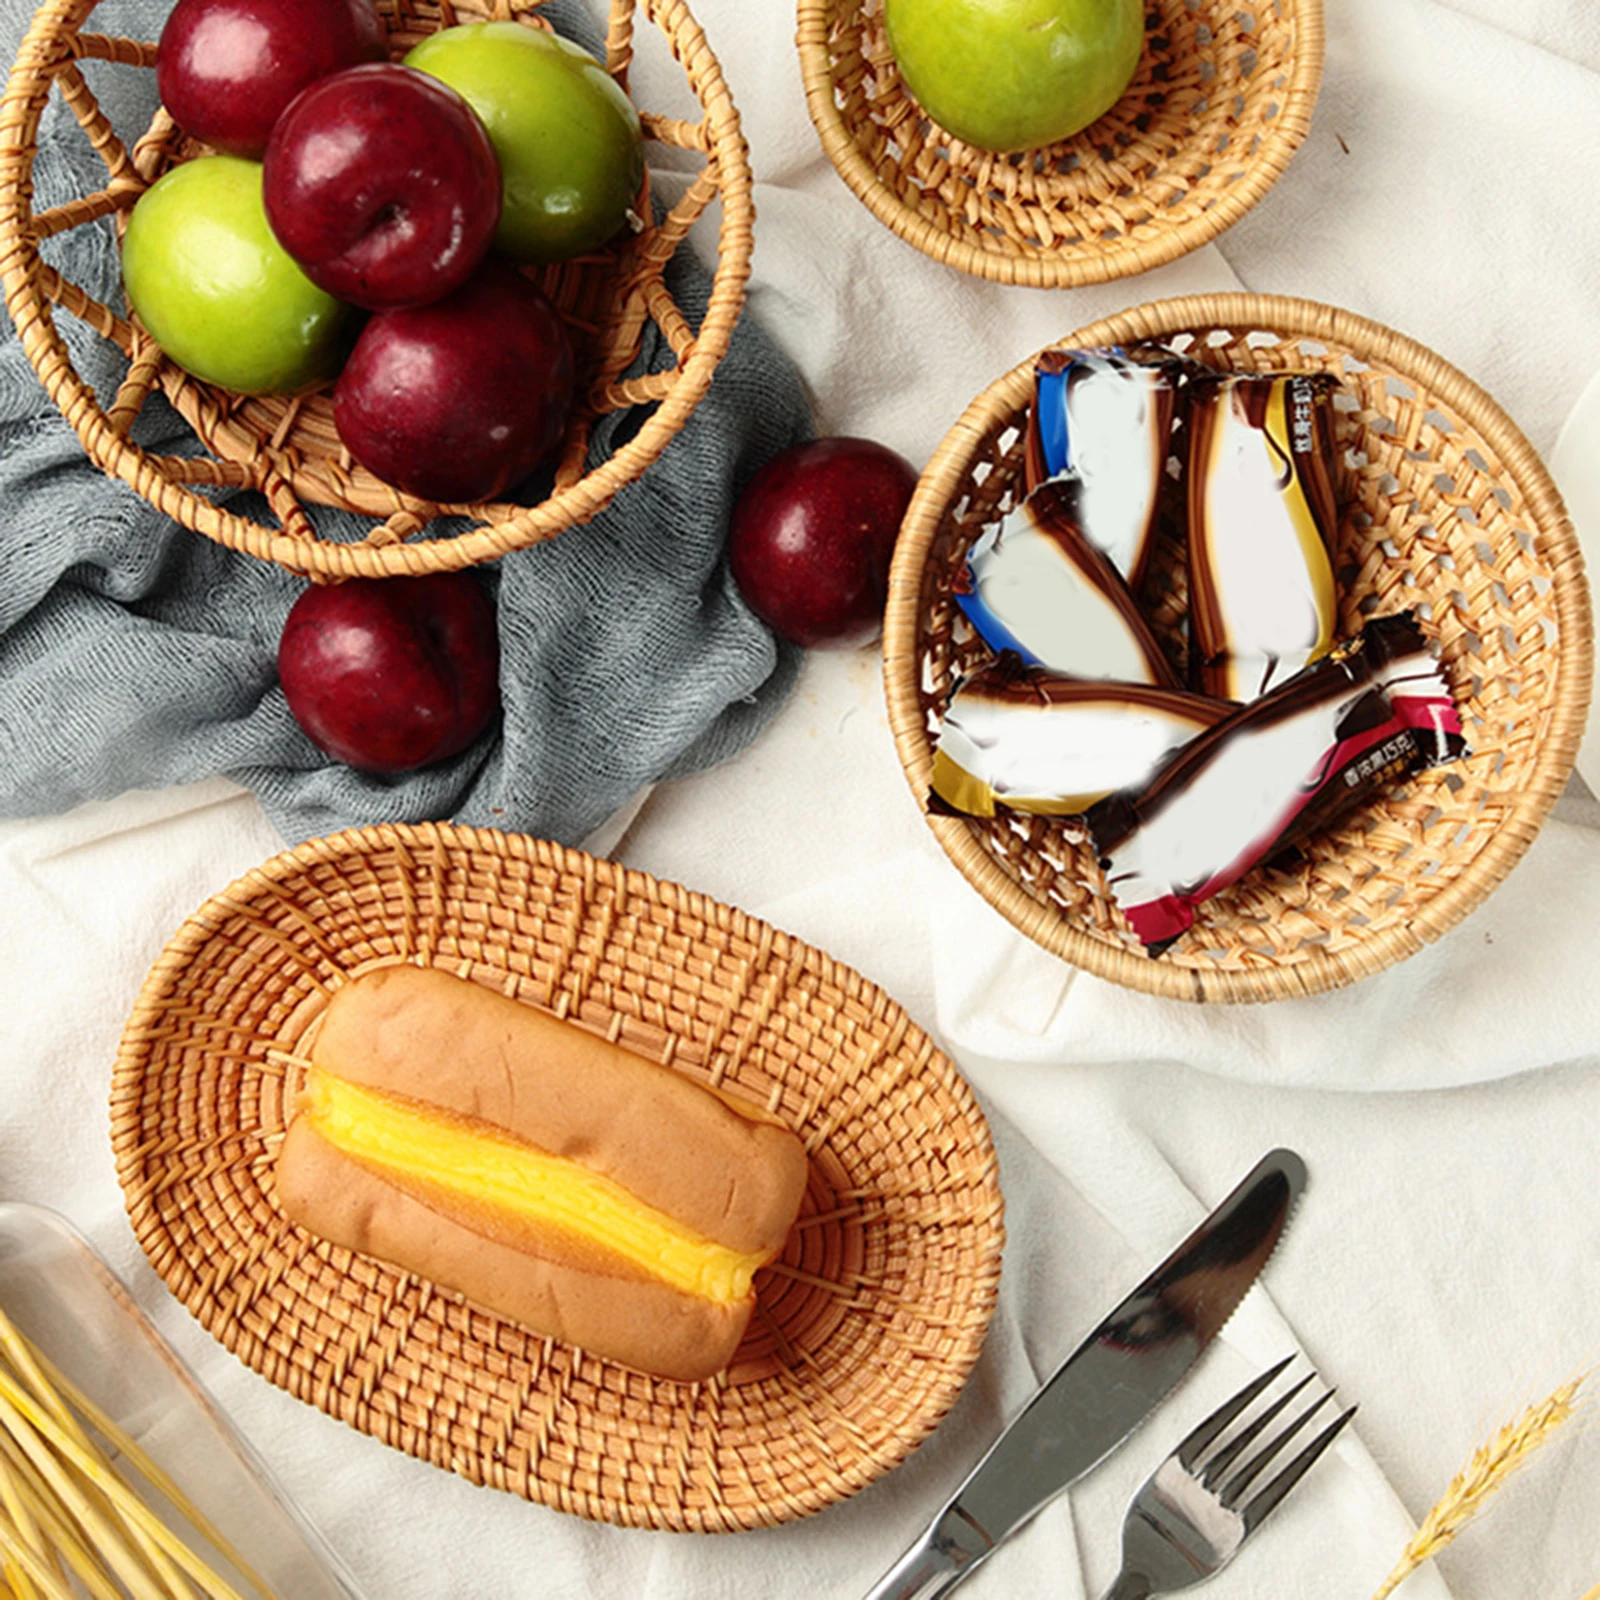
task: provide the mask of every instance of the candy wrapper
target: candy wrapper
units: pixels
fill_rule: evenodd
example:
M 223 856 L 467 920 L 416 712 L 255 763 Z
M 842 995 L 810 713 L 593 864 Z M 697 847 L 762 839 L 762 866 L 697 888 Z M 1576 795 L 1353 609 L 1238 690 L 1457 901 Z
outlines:
M 1361 633 L 1265 696 L 1231 713 L 1191 741 L 1140 792 L 1115 794 L 1090 808 L 1086 821 L 1113 895 L 1139 938 L 1152 954 L 1159 954 L 1194 923 L 1195 907 L 1378 789 L 1406 775 L 1467 753 L 1460 720 L 1444 676 L 1411 612 L 1370 621 Z
M 1188 383 L 1186 490 L 1192 686 L 1219 698 L 1247 702 L 1266 692 L 1330 650 L 1334 639 L 1336 596 L 1331 554 L 1337 520 L 1331 397 L 1337 381 L 1326 374 L 1211 375 Z
M 953 598 L 992 650 L 1013 652 L 1026 662 L 1066 676 L 1179 688 L 1178 681 L 1126 584 L 1105 555 L 1084 540 L 1071 514 L 1071 486 L 1048 481 L 974 543 Z
M 1101 551 L 1132 590 L 1138 591 L 1168 497 L 1167 465 L 1186 363 L 1177 358 L 1135 360 L 1115 350 L 1048 351 L 1037 361 L 1034 399 L 1026 441 L 1025 482 L 1029 492 L 1048 481 L 1062 485 L 1065 514 L 1086 543 Z
M 1026 665 L 1009 653 L 961 682 L 951 699 L 934 753 L 929 810 L 988 817 L 1004 810 L 1047 815 L 1076 815 L 1109 793 L 1145 784 L 1163 759 L 1232 711 L 1227 705 L 1172 689 L 1074 680 Z

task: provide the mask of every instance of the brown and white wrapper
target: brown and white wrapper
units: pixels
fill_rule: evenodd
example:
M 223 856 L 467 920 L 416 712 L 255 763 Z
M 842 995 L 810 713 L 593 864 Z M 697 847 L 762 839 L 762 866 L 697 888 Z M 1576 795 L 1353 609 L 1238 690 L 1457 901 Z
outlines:
M 1113 895 L 1139 939 L 1157 955 L 1193 925 L 1197 906 L 1378 789 L 1412 772 L 1462 756 L 1467 750 L 1453 696 L 1412 613 L 1370 621 L 1359 635 L 1265 696 L 1236 710 L 1188 743 L 1140 792 L 1113 794 L 1090 809 L 1086 821 Z
M 1192 687 L 1219 698 L 1245 702 L 1271 690 L 1332 648 L 1336 621 L 1336 592 L 1331 552 L 1337 521 L 1331 394 L 1338 384 L 1329 374 L 1212 375 L 1188 382 L 1186 487 Z
M 1139 591 L 1162 518 L 1171 514 L 1171 483 L 1167 471 L 1183 380 L 1189 364 L 1176 357 L 1135 358 L 1115 349 L 1045 351 L 1035 365 L 1035 393 L 1026 440 L 1025 481 L 1030 492 L 1047 481 L 1062 484 L 1065 512 L 1084 540 L 1104 555 L 1133 591 Z
M 955 588 L 955 601 L 993 651 L 1014 653 L 1023 661 L 1068 677 L 1180 688 L 1179 682 L 1124 581 L 1104 553 L 1085 542 L 1071 515 L 1069 489 L 1059 482 L 1047 482 L 976 540 Z
M 934 752 L 929 809 L 989 818 L 1003 811 L 1051 815 L 1077 815 L 1106 795 L 1145 783 L 1164 759 L 1231 711 L 1229 706 L 1175 689 L 1069 679 L 1025 664 L 1010 653 L 961 682 L 950 701 Z

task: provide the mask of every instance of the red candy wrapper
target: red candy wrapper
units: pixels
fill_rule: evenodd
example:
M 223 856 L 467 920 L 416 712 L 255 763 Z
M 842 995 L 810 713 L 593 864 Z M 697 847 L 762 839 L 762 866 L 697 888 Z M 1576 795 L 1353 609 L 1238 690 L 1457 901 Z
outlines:
M 1372 620 L 1359 634 L 1263 697 L 1240 708 L 1191 741 L 1140 791 L 1113 795 L 1090 808 L 1086 823 L 1117 903 L 1148 952 L 1157 956 L 1194 924 L 1196 907 L 1369 795 L 1402 777 L 1468 753 L 1453 698 L 1412 612 Z

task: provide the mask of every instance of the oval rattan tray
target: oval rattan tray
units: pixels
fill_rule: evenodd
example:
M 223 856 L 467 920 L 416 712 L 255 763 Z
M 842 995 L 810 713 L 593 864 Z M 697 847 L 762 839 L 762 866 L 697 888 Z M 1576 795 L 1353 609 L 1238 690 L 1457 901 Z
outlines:
M 329 386 L 304 396 L 246 398 L 195 380 L 172 364 L 142 329 L 45 261 L 40 243 L 126 212 L 167 166 L 198 151 L 162 111 L 131 148 L 100 108 L 82 65 L 111 63 L 117 71 L 151 71 L 156 44 L 83 31 L 97 0 L 46 0 L 22 44 L 0 111 L 0 254 L 7 305 L 25 351 L 52 400 L 73 425 L 92 461 L 178 521 L 229 546 L 318 579 L 449 570 L 491 560 L 590 519 L 654 461 L 690 415 L 712 380 L 742 308 L 752 241 L 751 177 L 739 119 L 716 59 L 683 0 L 611 0 L 606 64 L 624 85 L 634 48 L 636 13 L 655 25 L 683 71 L 700 115 L 693 122 L 640 109 L 647 138 L 703 162 L 675 204 L 651 225 L 596 254 L 541 270 L 535 278 L 561 311 L 580 356 L 580 393 L 549 497 L 529 507 L 506 502 L 444 508 L 399 492 L 354 464 L 336 436 Z M 104 162 L 105 186 L 36 214 L 31 206 L 40 116 L 53 89 L 60 93 Z M 541 0 L 378 0 L 396 55 L 441 26 L 488 16 L 536 18 Z M 713 201 L 720 204 L 718 255 L 707 309 L 695 328 L 663 282 L 663 267 Z M 54 318 L 61 311 L 85 322 L 129 358 L 126 376 L 114 395 L 101 397 L 78 371 Z M 199 456 L 152 454 L 129 434 L 151 392 L 164 392 L 205 447 Z M 363 538 L 341 542 L 320 532 L 310 506 L 334 506 L 372 519 Z M 641 424 L 601 460 L 588 459 L 598 420 L 637 407 Z M 652 321 L 669 347 L 673 364 L 647 376 L 624 377 Z M 258 489 L 269 507 L 260 519 L 214 504 L 205 491 L 218 487 Z M 445 532 L 442 517 L 466 519 L 459 531 Z
M 888 228 L 926 254 L 966 272 L 1001 282 L 1036 287 L 1075 287 L 1141 272 L 1176 258 L 1210 240 L 1246 213 L 1269 190 L 1306 134 L 1320 82 L 1324 50 L 1322 0 L 1276 0 L 1246 8 L 1230 0 L 1150 0 L 1145 52 L 1134 80 L 1113 110 L 1073 138 L 1040 150 L 997 156 L 959 142 L 928 119 L 901 80 L 885 38 L 881 0 L 800 0 L 797 38 L 809 111 L 826 153 L 849 187 Z
M 1329 370 L 1343 380 L 1337 402 L 1342 511 L 1335 552 L 1342 637 L 1356 632 L 1367 615 L 1416 607 L 1439 644 L 1473 756 L 1419 776 L 1310 841 L 1294 870 L 1256 870 L 1201 908 L 1196 926 L 1159 959 L 1146 956 L 1118 913 L 1079 822 L 1037 817 L 928 819 L 943 848 L 971 883 L 1022 931 L 1055 954 L 1102 977 L 1169 998 L 1252 1002 L 1313 993 L 1355 981 L 1410 955 L 1457 923 L 1494 888 L 1524 852 L 1568 778 L 1586 719 L 1594 630 L 1580 551 L 1556 488 L 1526 439 L 1487 394 L 1425 347 L 1371 321 L 1319 304 L 1272 297 L 1223 294 L 1150 303 L 1079 330 L 1063 345 L 1161 345 L 1232 370 Z M 894 559 L 884 637 L 886 695 L 900 759 L 919 804 L 927 797 L 933 739 L 955 675 L 987 654 L 953 604 L 950 584 L 976 534 L 1014 501 L 1021 482 L 1023 420 L 1032 396 L 1031 359 L 996 381 L 972 402 L 930 461 L 908 511 Z M 1165 551 L 1167 623 L 1182 615 L 1182 552 Z
M 138 1241 L 171 1289 L 217 1339 L 278 1386 L 410 1454 L 562 1510 L 625 1525 L 721 1532 L 785 1521 L 850 1494 L 902 1459 L 946 1412 L 977 1356 L 996 1297 L 1003 1229 L 995 1159 L 984 1118 L 950 1064 L 882 991 L 825 955 L 725 905 L 580 853 L 528 838 L 442 825 L 359 829 L 288 850 L 240 879 L 188 918 L 152 969 L 126 1028 L 111 1093 L 116 1166 Z M 785 1255 L 757 1278 L 757 1313 L 729 1372 L 698 1386 L 653 1379 L 539 1337 L 428 1283 L 303 1234 L 278 1211 L 271 1183 L 297 1041 L 339 983 L 376 963 L 434 964 L 515 995 L 768 1106 L 802 1135 L 812 1159 L 809 1188 Z

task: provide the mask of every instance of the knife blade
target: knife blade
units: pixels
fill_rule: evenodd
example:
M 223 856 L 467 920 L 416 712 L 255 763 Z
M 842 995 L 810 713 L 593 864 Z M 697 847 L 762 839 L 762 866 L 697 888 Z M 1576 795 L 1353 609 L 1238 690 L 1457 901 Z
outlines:
M 1179 1382 L 1231 1315 L 1271 1254 L 1307 1179 L 1304 1163 L 1293 1151 L 1278 1149 L 1265 1156 L 1200 1226 L 1086 1338 L 1011 1422 L 920 1538 L 871 1590 L 865 1600 L 932 1600 L 960 1582 L 1002 1541 L 1123 1441 Z

